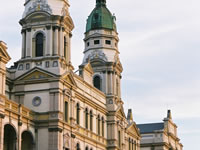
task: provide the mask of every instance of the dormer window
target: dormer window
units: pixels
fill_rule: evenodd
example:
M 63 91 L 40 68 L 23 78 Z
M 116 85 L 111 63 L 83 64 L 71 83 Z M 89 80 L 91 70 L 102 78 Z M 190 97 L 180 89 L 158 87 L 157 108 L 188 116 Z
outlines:
M 39 57 L 43 56 L 43 55 L 44 41 L 43 43 L 44 39 L 44 35 L 42 33 L 38 33 L 36 36 L 36 55 L 34 56 Z
M 94 40 L 94 43 L 95 45 L 100 44 L 100 40 Z

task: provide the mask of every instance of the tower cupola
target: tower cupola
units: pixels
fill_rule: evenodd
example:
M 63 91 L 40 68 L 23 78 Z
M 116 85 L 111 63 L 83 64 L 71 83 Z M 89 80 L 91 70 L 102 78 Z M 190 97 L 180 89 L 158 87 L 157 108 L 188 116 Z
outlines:
M 87 20 L 86 31 L 87 32 L 91 30 L 99 29 L 103 29 L 116 30 L 116 26 L 115 21 L 116 20 L 115 16 L 111 14 L 111 13 L 106 6 L 106 0 L 96 0 L 96 6 L 89 16 Z
M 96 5 L 90 14 L 87 20 L 85 36 L 84 40 L 85 46 L 83 62 L 80 67 L 80 75 L 82 74 L 84 66 L 90 63 L 93 71 L 94 71 L 93 78 L 93 86 L 105 93 L 109 98 L 110 104 L 112 100 L 113 101 L 114 97 L 117 97 L 116 103 L 120 102 L 121 94 L 121 73 L 123 70 L 119 57 L 118 44 L 119 40 L 115 22 L 116 20 L 115 16 L 110 12 L 106 5 L 106 0 L 96 0 Z

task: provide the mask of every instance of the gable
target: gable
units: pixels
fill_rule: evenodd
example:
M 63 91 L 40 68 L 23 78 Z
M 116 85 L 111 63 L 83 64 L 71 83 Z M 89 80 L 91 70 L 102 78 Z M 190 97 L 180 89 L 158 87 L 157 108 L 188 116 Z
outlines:
M 20 76 L 17 80 L 33 80 L 36 79 L 34 80 L 39 79 L 44 79 L 56 77 L 57 76 L 53 74 L 38 68 L 35 68 L 26 73 Z
M 77 85 L 72 74 L 73 73 L 67 72 L 66 74 L 62 76 L 62 79 L 69 84 L 74 86 L 78 86 Z
M 126 118 L 126 115 L 125 114 L 122 106 L 120 106 L 117 110 L 117 115 L 119 115 L 125 118 Z
M 140 134 L 139 130 L 136 125 L 135 122 L 132 122 L 127 128 L 127 132 L 132 135 L 139 136 L 140 136 Z
M 84 70 L 88 71 L 90 74 L 94 74 L 92 67 L 90 63 L 90 61 L 86 66 L 85 64 Z

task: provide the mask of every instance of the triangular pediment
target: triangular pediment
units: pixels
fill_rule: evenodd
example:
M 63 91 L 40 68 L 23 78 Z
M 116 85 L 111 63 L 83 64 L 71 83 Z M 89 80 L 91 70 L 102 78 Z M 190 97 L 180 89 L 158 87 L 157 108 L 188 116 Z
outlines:
M 7 52 L 7 48 L 5 43 L 1 41 L 0 42 L 0 59 L 6 63 L 11 59 Z
M 57 76 L 51 73 L 46 71 L 39 68 L 35 68 L 31 70 L 20 76 L 17 80 L 40 80 L 42 79 L 53 78 Z
M 138 136 L 140 136 L 140 133 L 138 128 L 137 127 L 135 122 L 133 122 L 129 124 L 127 128 L 127 132 L 130 134 Z
M 73 86 L 76 86 L 77 85 L 74 78 L 72 73 L 70 72 L 65 73 L 62 77 L 63 79 L 63 80 Z
M 90 63 L 90 61 L 86 66 L 85 64 L 84 70 L 88 71 L 89 73 L 94 74 L 92 67 Z
M 117 114 L 125 118 L 126 118 L 126 116 L 124 112 L 124 110 L 122 106 L 121 106 L 117 109 L 116 113 L 117 111 Z

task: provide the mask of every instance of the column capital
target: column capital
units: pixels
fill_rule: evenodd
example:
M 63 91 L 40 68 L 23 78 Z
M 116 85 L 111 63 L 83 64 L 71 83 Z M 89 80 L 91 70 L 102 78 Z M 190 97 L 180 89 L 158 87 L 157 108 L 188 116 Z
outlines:
M 26 32 L 26 29 L 22 29 L 21 31 L 21 35 L 22 34 Z
M 52 29 L 51 28 L 51 25 L 47 25 L 46 28 L 48 30 Z
M 60 28 L 59 26 L 53 26 L 53 30 L 56 30 Z
M 31 28 L 27 28 L 27 31 L 30 32 L 31 32 Z

